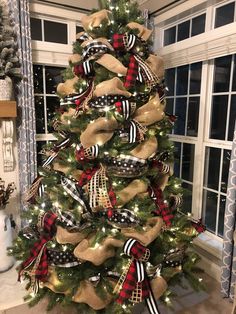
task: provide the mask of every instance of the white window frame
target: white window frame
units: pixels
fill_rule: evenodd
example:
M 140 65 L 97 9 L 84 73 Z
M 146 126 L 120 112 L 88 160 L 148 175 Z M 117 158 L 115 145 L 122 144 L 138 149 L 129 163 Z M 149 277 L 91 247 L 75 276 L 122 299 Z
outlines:
M 155 38 L 157 38 L 154 45 L 155 51 L 164 58 L 166 69 L 180 66 L 197 62 L 202 62 L 202 78 L 200 102 L 199 113 L 198 136 L 197 138 L 172 134 L 169 138 L 176 142 L 195 144 L 195 155 L 193 179 L 193 188 L 192 201 L 193 205 L 192 212 L 194 218 L 201 218 L 202 214 L 203 181 L 204 175 L 204 163 L 206 147 L 211 147 L 222 148 L 232 150 L 232 142 L 210 139 L 207 130 L 210 130 L 212 99 L 212 92 L 214 73 L 214 64 L 213 59 L 223 56 L 236 53 L 236 22 L 214 29 L 214 23 L 216 8 L 234 1 L 223 1 L 217 0 L 213 1 L 205 0 L 188 0 L 163 13 L 161 13 L 154 18 L 155 32 Z M 205 32 L 190 38 L 163 47 L 164 34 L 164 30 L 206 12 Z M 219 237 L 207 231 L 196 240 L 197 245 L 220 259 L 222 248 L 223 240 Z
M 73 44 L 76 38 L 76 26 L 81 25 L 81 19 L 86 14 L 73 10 L 59 8 L 54 5 L 50 5 L 37 3 L 30 3 L 30 17 L 36 18 L 67 24 L 68 38 L 68 44 L 64 44 L 56 43 L 34 40 L 31 41 L 32 47 L 32 58 L 33 64 L 37 64 L 45 66 L 66 67 L 68 66 L 68 57 L 72 54 Z M 55 137 L 50 133 L 46 134 L 36 134 L 36 141 L 50 141 L 55 140 Z M 45 109 L 45 116 L 46 114 L 46 107 Z M 43 98 L 46 94 L 44 93 Z M 44 88 L 45 91 L 45 85 Z

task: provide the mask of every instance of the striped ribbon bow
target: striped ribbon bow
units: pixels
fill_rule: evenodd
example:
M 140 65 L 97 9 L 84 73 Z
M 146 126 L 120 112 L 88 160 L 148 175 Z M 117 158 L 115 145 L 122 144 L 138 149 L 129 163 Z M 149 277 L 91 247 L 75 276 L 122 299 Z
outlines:
M 148 260 L 150 256 L 150 250 L 140 244 L 136 239 L 130 238 L 125 242 L 123 250 L 125 254 L 131 257 L 130 261 L 127 266 L 124 272 L 121 276 L 113 292 L 119 292 L 119 296 L 117 300 L 118 303 L 122 304 L 126 301 L 129 300 L 134 303 L 140 303 L 145 299 L 150 314 L 160 314 L 155 300 L 152 292 L 148 277 L 146 273 L 145 264 Z

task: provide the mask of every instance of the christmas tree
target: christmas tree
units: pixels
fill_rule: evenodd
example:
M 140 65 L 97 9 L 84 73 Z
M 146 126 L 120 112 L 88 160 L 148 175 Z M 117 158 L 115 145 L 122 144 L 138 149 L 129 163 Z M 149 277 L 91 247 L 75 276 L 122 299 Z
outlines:
M 134 304 L 145 300 L 150 313 L 159 313 L 156 301 L 160 298 L 168 303 L 171 295 L 170 286 L 181 282 L 185 276 L 197 290 L 201 285 L 199 278 L 195 275 L 198 256 L 189 249 L 194 238 L 204 229 L 201 223 L 191 221 L 191 217 L 184 215 L 181 211 L 183 189 L 180 180 L 173 176 L 174 144 L 167 139 L 176 118 L 165 111 L 165 97 L 166 91 L 163 60 L 151 51 L 151 31 L 145 27 L 137 4 L 132 1 L 122 0 L 114 1 L 108 0 L 100 3 L 101 7 L 82 19 L 84 32 L 77 34 L 72 55 L 69 59 L 69 66 L 65 72 L 65 82 L 58 85 L 57 90 L 60 100 L 60 109 L 56 114 L 53 124 L 58 141 L 44 149 L 45 159 L 37 177 L 33 183 L 26 198 L 30 208 L 23 216 L 29 220 L 29 225 L 22 230 L 10 251 L 20 260 L 24 260 L 19 271 L 19 277 L 28 279 L 32 306 L 46 295 L 49 299 L 49 309 L 58 304 L 77 307 L 79 313 L 130 313 Z
M 14 29 L 14 24 L 13 20 L 9 16 L 6 7 L 2 1 L 0 1 L 0 80 L 5 79 L 5 77 L 9 77 L 15 80 L 19 80 L 21 78 L 21 74 L 19 61 L 18 48 L 16 36 Z

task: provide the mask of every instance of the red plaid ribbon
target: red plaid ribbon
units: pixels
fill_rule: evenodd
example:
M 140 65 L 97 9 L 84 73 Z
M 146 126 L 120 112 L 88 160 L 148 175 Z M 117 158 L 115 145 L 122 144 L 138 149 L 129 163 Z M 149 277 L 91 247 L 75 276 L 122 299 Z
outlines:
M 114 34 L 112 40 L 113 38 L 113 42 L 112 44 L 114 49 L 119 50 L 125 50 L 124 39 L 124 34 Z
M 164 201 L 163 192 L 159 187 L 151 187 L 153 188 L 149 188 L 149 193 L 156 205 L 156 209 L 157 208 L 153 213 L 158 216 L 161 216 L 166 225 L 169 226 L 172 224 L 172 220 L 174 217 L 171 210 L 168 206 Z
M 46 243 L 51 240 L 54 235 L 54 228 L 57 217 L 58 216 L 51 212 L 45 212 L 41 219 L 41 222 L 43 234 L 41 238 L 35 243 L 30 251 L 30 255 L 28 259 L 21 264 L 21 269 L 19 273 L 19 281 L 22 274 L 27 271 L 30 266 L 33 266 L 29 273 L 33 277 L 37 280 L 45 281 L 48 273 L 48 263 Z
M 131 54 L 130 58 L 127 73 L 125 78 L 125 82 L 124 84 L 125 88 L 129 89 L 133 87 L 134 86 L 138 75 L 138 71 L 139 67 L 138 63 L 133 54 L 132 56 Z
M 81 174 L 80 179 L 78 182 L 78 185 L 82 187 L 83 186 L 87 184 L 91 179 L 96 172 L 99 168 L 95 167 L 93 168 L 91 168 L 86 170 Z
M 132 257 L 132 262 L 130 266 L 127 274 L 118 297 L 117 302 L 123 304 L 126 300 L 131 298 L 133 292 L 136 288 L 138 283 L 142 291 L 142 300 L 149 297 L 150 291 L 149 286 L 149 282 L 147 278 L 143 263 L 141 262 L 147 262 L 150 255 L 150 251 L 136 240 L 131 238 L 126 241 L 124 245 L 124 253 Z

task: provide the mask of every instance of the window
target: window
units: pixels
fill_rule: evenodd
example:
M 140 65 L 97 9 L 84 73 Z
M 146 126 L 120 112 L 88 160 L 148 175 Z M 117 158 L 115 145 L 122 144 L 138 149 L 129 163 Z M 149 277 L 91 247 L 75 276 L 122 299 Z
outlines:
M 55 43 L 68 44 L 68 25 L 65 23 L 52 21 L 44 19 L 35 18 L 31 17 L 30 19 L 31 23 L 31 36 L 32 40 L 36 40 Z
M 55 112 L 59 106 L 59 99 L 56 94 L 56 87 L 62 80 L 61 72 L 68 66 L 68 58 L 72 52 L 72 44 L 75 40 L 76 36 L 76 32 L 82 31 L 80 22 L 84 14 L 77 11 L 72 11 L 41 3 L 30 3 L 32 46 L 32 56 L 33 60 L 35 107 L 36 113 L 36 124 L 37 160 L 39 166 L 42 161 L 42 149 L 44 145 L 55 139 L 52 133 L 53 129 L 51 124 Z
M 178 24 L 175 26 L 168 28 L 164 31 L 164 46 L 166 46 L 183 40 L 188 38 L 193 37 L 204 32 L 205 30 L 205 24 L 206 14 L 202 14 L 193 18 Z
M 34 91 L 35 101 L 36 123 L 37 141 L 38 159 L 38 163 L 40 163 L 41 157 L 40 152 L 42 149 L 43 144 L 46 144 L 45 139 L 51 140 L 52 138 L 51 133 L 53 133 L 52 121 L 55 111 L 59 108 L 60 104 L 59 99 L 56 94 L 56 86 L 62 81 L 62 77 L 61 73 L 64 68 L 60 67 L 44 66 L 45 65 L 34 64 L 33 68 L 34 76 Z
M 215 19 L 215 28 L 217 28 L 233 22 L 235 21 L 235 1 L 228 4 L 220 6 L 221 7 L 216 8 Z
M 235 1 L 219 1 L 215 4 L 210 4 L 206 1 L 196 1 L 196 7 L 192 7 L 192 2 L 189 0 L 156 17 L 156 29 L 158 50 L 159 54 L 163 56 L 167 66 L 165 79 L 168 90 L 166 111 L 179 117 L 170 137 L 175 145 L 175 175 L 182 179 L 184 187 L 191 192 L 185 199 L 183 211 L 192 213 L 196 219 L 202 218 L 212 239 L 216 237 L 219 241 L 223 234 L 224 214 L 228 180 L 229 166 L 236 113 L 236 36 L 236 16 Z M 230 23 L 233 23 L 231 27 L 226 26 Z M 191 11 L 191 19 L 188 17 Z M 200 36 L 191 38 L 196 35 Z

